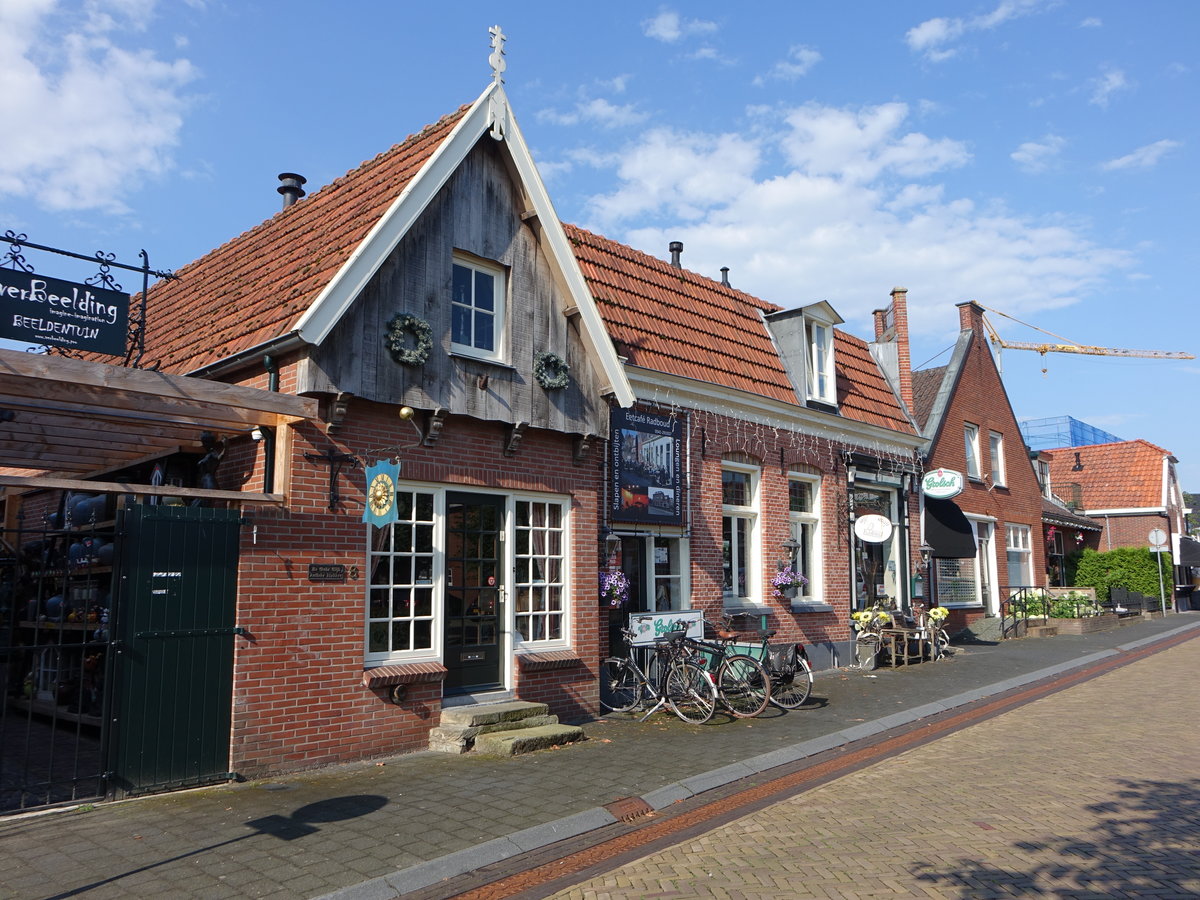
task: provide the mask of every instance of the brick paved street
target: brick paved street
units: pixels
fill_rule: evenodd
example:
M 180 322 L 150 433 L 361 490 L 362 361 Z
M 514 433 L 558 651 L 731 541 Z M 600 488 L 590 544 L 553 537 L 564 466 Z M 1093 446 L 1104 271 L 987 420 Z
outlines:
M 817 788 L 555 895 L 564 900 L 694 897 L 732 898 L 937 896 L 978 898 L 1041 895 L 1067 897 L 1200 896 L 1200 692 L 1194 688 L 1198 646 L 1191 641 Z

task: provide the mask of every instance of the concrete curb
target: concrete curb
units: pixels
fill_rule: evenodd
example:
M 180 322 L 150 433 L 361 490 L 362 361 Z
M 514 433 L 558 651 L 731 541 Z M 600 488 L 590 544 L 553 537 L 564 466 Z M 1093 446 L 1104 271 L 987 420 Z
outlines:
M 1164 632 L 988 685 L 957 694 L 944 700 L 924 704 L 877 719 L 686 778 L 643 795 L 641 799 L 656 811 L 709 790 L 860 740 L 992 696 L 1099 662 L 1200 628 L 1200 621 Z M 615 823 L 617 819 L 602 807 L 598 807 L 535 827 L 325 895 L 315 900 L 389 900 L 517 855 Z

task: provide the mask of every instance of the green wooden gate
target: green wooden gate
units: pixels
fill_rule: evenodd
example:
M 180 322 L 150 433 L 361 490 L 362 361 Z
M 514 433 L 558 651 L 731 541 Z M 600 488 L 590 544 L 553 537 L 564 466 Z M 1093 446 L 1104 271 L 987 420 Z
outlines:
M 121 551 L 116 586 L 120 596 L 115 632 L 113 711 L 109 746 L 112 760 L 110 790 L 117 795 L 145 793 L 228 780 L 231 719 L 234 635 L 240 632 L 235 623 L 240 512 L 233 510 L 158 505 L 134 505 L 120 511 L 117 526 Z

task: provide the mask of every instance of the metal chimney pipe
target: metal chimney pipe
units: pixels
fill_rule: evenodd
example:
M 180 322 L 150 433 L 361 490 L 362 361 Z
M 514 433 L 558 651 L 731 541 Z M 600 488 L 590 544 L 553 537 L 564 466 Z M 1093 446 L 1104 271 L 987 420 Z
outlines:
M 669 243 L 669 251 L 671 255 L 670 264 L 677 268 L 681 268 L 681 254 L 683 250 L 683 243 L 679 241 L 673 241 Z
M 721 274 L 721 283 L 723 286 L 730 287 L 729 274 L 730 268 L 726 266 L 720 268 Z
M 306 191 L 302 187 L 306 182 L 305 178 L 299 174 L 284 172 L 277 176 L 281 183 L 277 190 L 283 197 L 282 207 L 285 209 L 292 205 L 298 200 L 306 195 Z

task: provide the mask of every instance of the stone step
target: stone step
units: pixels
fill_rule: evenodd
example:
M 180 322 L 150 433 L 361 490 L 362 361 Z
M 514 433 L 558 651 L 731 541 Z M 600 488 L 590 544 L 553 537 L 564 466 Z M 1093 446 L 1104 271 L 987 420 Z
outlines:
M 512 756 L 587 739 L 582 728 L 577 726 L 556 724 L 532 728 L 526 728 L 509 731 L 498 731 L 482 734 L 475 740 L 475 751 L 480 754 L 492 756 Z
M 430 730 L 429 750 L 438 752 L 461 753 L 469 752 L 480 734 L 503 731 L 507 732 L 556 725 L 559 721 L 557 715 L 536 715 L 513 721 L 502 721 L 481 725 L 444 724 Z
M 1036 626 L 1030 625 L 1025 636 L 1032 637 L 1052 637 L 1058 635 L 1058 627 L 1050 625 L 1042 625 Z
M 497 703 L 489 703 L 443 708 L 440 720 L 441 725 L 459 725 L 471 727 L 490 725 L 502 722 L 514 722 L 527 718 L 548 714 L 548 704 L 517 700 Z

